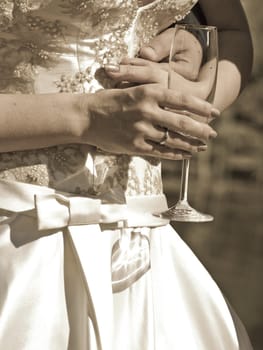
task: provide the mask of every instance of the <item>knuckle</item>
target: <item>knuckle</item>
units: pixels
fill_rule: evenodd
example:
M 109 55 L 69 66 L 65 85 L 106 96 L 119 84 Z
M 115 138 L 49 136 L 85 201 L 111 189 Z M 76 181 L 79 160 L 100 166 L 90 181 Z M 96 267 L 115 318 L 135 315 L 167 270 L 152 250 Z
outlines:
M 143 154 L 149 154 L 152 150 L 153 147 L 149 144 L 148 144 L 141 138 L 136 138 L 138 139 L 134 139 L 133 144 L 133 152 L 138 155 Z
M 137 106 L 139 110 L 142 109 L 143 105 L 145 104 L 148 99 L 148 93 L 146 87 L 142 85 L 138 86 L 137 86 L 131 90 L 132 92 L 132 98 L 133 104 Z
M 175 154 L 174 155 L 174 160 L 182 160 L 183 158 L 183 157 L 182 153 L 177 153 Z
M 141 118 L 141 120 L 142 120 L 146 122 L 152 119 L 154 113 L 154 109 L 152 105 L 151 107 L 151 104 L 144 102 L 139 104 L 139 110 Z
M 132 148 L 133 152 L 137 154 L 138 153 L 142 152 L 141 151 L 140 145 L 136 139 L 134 140 L 133 140 L 132 144 Z
M 152 153 L 153 149 L 153 145 L 145 143 L 143 146 L 143 152 L 144 154 L 148 154 Z
M 128 65 L 126 66 L 125 67 L 124 72 L 127 77 L 128 77 L 132 76 L 133 70 L 132 71 L 132 66 Z
M 182 153 L 183 152 L 179 150 L 175 150 L 174 152 L 169 154 L 169 159 L 174 160 L 182 160 L 183 158 Z
M 150 95 L 151 93 L 152 98 L 157 99 L 161 99 L 159 98 L 165 95 L 165 91 L 164 90 L 160 85 L 155 84 L 153 85 L 149 85 Z
M 196 153 L 197 151 L 197 147 L 188 143 L 189 142 L 184 142 L 181 147 L 182 151 L 186 151 L 190 153 Z
M 178 104 L 182 107 L 184 108 L 186 104 L 186 95 L 184 93 L 180 92 L 178 92 L 177 95 Z
M 185 142 L 182 143 L 180 147 L 180 150 L 183 151 L 189 152 L 191 153 L 195 153 L 196 150 L 195 146 L 192 145 L 185 141 Z
M 136 92 L 137 90 L 137 94 L 140 99 L 143 100 L 149 96 L 149 87 L 146 85 L 140 85 L 139 87 L 138 85 Z
M 140 121 L 135 124 L 135 129 L 139 138 L 139 136 L 143 137 L 143 135 L 145 135 L 147 131 L 147 126 L 144 122 Z
M 194 81 L 197 79 L 198 75 L 198 69 L 197 71 L 196 67 L 193 66 L 192 69 L 189 70 L 188 76 L 189 80 Z
M 196 146 L 191 145 L 190 147 L 189 145 L 189 149 L 185 149 L 191 153 L 197 153 L 198 151 L 198 147 Z
M 178 127 L 179 131 L 185 131 L 187 128 L 187 123 L 185 119 L 184 118 L 180 118 L 178 121 Z
M 160 85 L 155 84 L 153 83 L 154 84 L 149 84 L 144 87 L 147 89 L 147 93 L 150 94 L 148 95 L 155 99 L 159 99 L 161 96 L 162 98 L 163 90 L 160 86 Z

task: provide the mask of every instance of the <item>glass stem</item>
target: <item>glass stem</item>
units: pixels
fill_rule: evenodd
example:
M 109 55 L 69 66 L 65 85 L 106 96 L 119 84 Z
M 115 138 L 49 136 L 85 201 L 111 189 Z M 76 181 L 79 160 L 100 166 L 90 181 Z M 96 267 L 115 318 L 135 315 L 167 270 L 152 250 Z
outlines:
M 181 183 L 180 189 L 180 193 L 179 200 L 182 201 L 187 202 L 188 198 L 187 199 L 188 193 L 188 186 L 189 172 L 190 160 L 188 159 L 183 159 L 182 164 Z

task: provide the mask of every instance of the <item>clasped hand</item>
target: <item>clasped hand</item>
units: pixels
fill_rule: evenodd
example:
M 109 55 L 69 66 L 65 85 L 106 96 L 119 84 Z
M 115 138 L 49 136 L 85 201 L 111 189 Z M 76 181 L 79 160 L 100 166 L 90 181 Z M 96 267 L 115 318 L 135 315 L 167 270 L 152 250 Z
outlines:
M 194 48 L 197 44 L 194 37 L 190 34 L 184 50 L 178 53 L 176 62 L 174 62 L 173 70 L 175 86 L 171 89 L 167 89 L 168 71 L 168 64 L 165 60 L 169 53 L 169 48 L 173 33 L 173 29 L 169 29 L 152 40 L 150 47 L 141 48 L 141 58 L 123 59 L 119 67 L 110 65 L 105 67 L 107 74 L 118 83 L 119 88 L 100 91 L 89 96 L 90 125 L 87 131 L 90 143 L 105 151 L 120 154 L 145 155 L 169 159 L 178 160 L 189 157 L 196 152 L 206 150 L 208 140 L 218 135 L 206 122 L 219 116 L 220 112 L 202 98 L 202 83 L 196 81 L 200 65 L 202 59 Z M 200 117 L 198 121 L 188 117 L 192 114 L 196 114 Z M 161 142 L 166 137 L 165 143 Z

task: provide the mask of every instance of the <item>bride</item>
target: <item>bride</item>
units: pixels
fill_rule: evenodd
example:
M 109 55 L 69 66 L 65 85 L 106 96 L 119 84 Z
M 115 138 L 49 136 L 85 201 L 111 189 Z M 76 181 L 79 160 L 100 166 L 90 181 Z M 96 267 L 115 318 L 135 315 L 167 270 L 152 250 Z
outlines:
M 197 0 L 5 0 L 0 3 L 0 124 L 0 220 L 0 347 L 7 350 L 121 350 L 173 350 L 177 349 L 206 350 L 226 350 L 251 349 L 245 330 L 208 272 L 165 220 L 151 216 L 152 212 L 167 209 L 166 199 L 162 191 L 160 158 L 179 160 L 206 149 L 208 140 L 217 136 L 212 127 L 164 108 L 193 111 L 204 117 L 219 117 L 220 111 L 233 102 L 248 78 L 251 67 L 251 42 L 245 16 L 238 0 L 199 0 L 206 22 L 218 26 L 220 35 L 220 61 L 216 98 L 213 106 L 192 94 L 193 81 L 187 72 L 184 57 L 176 69 L 189 84 L 189 90 L 173 92 L 162 86 L 163 64 L 154 63 L 165 57 L 170 33 L 164 29 L 184 17 L 196 5 Z M 119 88 L 119 81 L 138 84 L 125 88 Z M 168 136 L 163 145 L 166 128 L 177 137 Z M 152 56 L 154 48 L 161 48 L 160 55 Z M 190 65 L 195 63 L 190 54 Z M 191 137 L 181 137 L 179 132 Z

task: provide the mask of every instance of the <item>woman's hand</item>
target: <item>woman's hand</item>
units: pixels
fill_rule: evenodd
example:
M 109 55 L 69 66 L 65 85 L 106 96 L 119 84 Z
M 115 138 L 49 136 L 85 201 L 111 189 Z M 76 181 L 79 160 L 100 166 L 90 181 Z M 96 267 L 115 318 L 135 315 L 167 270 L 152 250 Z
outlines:
M 87 120 L 87 113 L 89 122 L 85 127 L 81 126 L 81 130 L 85 129 L 80 142 L 92 144 L 105 151 L 112 153 L 140 155 L 144 155 L 176 160 L 191 156 L 195 152 L 205 150 L 207 141 L 211 138 L 216 137 L 216 133 L 209 125 L 199 122 L 175 111 L 186 111 L 200 115 L 205 119 L 218 116 L 219 112 L 208 103 L 196 97 L 164 88 L 159 84 L 148 84 L 122 89 L 104 90 L 88 95 L 83 95 L 82 106 L 83 121 Z M 165 130 L 168 130 L 168 136 L 164 144 L 160 144 L 166 134 Z
M 134 100 L 134 102 L 139 103 L 139 107 L 147 107 L 146 114 L 144 110 L 135 112 L 138 117 L 141 114 L 143 118 L 135 124 L 142 127 L 141 133 L 137 135 L 134 126 L 127 124 L 127 132 L 134 129 L 135 133 L 131 134 L 135 147 L 135 153 L 148 151 L 153 155 L 173 159 L 181 159 L 186 156 L 190 156 L 192 153 L 205 150 L 209 132 L 206 123 L 212 119 L 219 116 L 219 112 L 198 97 L 202 98 L 204 89 L 201 82 L 195 81 L 199 73 L 202 58 L 201 51 L 201 45 L 192 34 L 188 33 L 189 35 L 184 43 L 190 42 L 188 49 L 182 45 L 177 46 L 182 48 L 176 55 L 170 80 L 170 90 L 167 89 L 168 83 L 168 62 L 157 63 L 152 61 L 140 58 L 124 58 L 119 66 L 106 66 L 105 69 L 108 75 L 117 83 L 119 87 L 124 88 L 128 86 L 141 84 L 144 90 L 139 101 Z M 172 103 L 167 105 L 158 102 L 158 93 L 161 91 L 168 96 Z M 165 147 L 159 144 L 164 137 L 164 130 L 169 129 L 168 139 L 165 143 Z M 150 84 L 157 94 L 151 94 L 145 84 Z M 174 30 L 167 30 L 166 35 L 174 34 Z M 183 36 L 179 32 L 176 40 L 181 40 Z M 132 124 L 133 122 L 132 112 L 129 119 Z M 171 118 L 171 125 L 166 125 L 170 121 L 164 118 Z M 158 53 L 164 53 L 166 48 L 165 47 Z M 191 62 L 190 55 L 195 56 Z M 144 119 L 148 112 L 148 120 Z M 196 109 L 195 103 L 198 103 L 198 108 Z M 150 110 L 152 112 L 154 120 L 150 114 Z M 216 135 L 214 131 L 209 135 Z M 190 116 L 199 119 L 194 120 Z M 177 73 L 177 69 L 182 74 Z M 193 45 L 196 49 L 192 50 Z M 157 110 L 161 107 L 162 111 Z M 155 95 L 157 100 L 154 101 Z M 150 94 L 148 97 L 148 90 Z
M 104 67 L 108 75 L 117 83 L 117 87 L 123 88 L 139 84 L 149 84 L 156 83 L 160 84 L 164 87 L 168 87 L 168 63 L 158 63 L 140 58 L 124 58 L 119 66 L 108 65 Z M 206 97 L 205 88 L 206 86 L 205 81 L 193 81 L 186 78 L 177 72 L 175 70 L 179 64 L 177 65 L 178 62 L 174 62 L 173 69 L 171 72 L 169 88 L 176 91 L 179 91 L 184 94 L 187 94 L 202 98 Z

